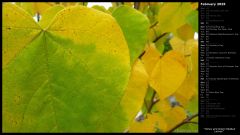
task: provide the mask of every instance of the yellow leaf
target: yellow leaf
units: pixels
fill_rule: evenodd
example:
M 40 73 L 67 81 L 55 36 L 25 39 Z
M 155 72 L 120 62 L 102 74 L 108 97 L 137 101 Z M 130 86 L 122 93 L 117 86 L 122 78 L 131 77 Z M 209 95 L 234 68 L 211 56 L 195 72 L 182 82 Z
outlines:
M 162 132 L 163 130 L 163 132 L 167 130 L 167 124 L 164 118 L 162 117 L 157 113 L 152 113 L 154 114 L 149 114 L 147 115 L 147 119 L 146 120 L 150 121 L 155 124 L 152 126 L 156 128 L 154 129 L 159 128 Z
M 176 126 L 176 125 L 180 123 L 185 119 L 187 118 L 187 116 L 185 110 L 181 107 L 177 106 L 173 108 L 167 113 L 165 113 L 164 112 L 163 117 L 167 124 L 167 129 L 169 130 Z
M 179 37 L 185 41 L 189 40 L 190 39 L 194 38 L 194 32 L 191 26 L 192 25 L 186 24 L 184 24 L 184 25 L 177 29 L 177 33 L 178 37 Z
M 186 54 L 184 53 L 185 51 L 184 50 L 185 42 L 179 38 L 175 36 L 170 40 L 171 47 L 172 45 L 173 50 L 180 52 L 182 54 Z
M 55 6 L 54 6 L 48 9 L 42 13 L 42 17 L 40 21 L 39 20 L 39 25 L 44 29 L 46 29 L 49 24 L 50 24 L 54 17 L 60 10 L 64 9 L 64 7 L 59 5 Z
M 149 45 L 148 45 L 144 55 L 142 57 L 142 61 L 146 70 L 149 75 L 151 74 L 152 70 L 155 66 L 157 62 L 160 57 L 160 54 L 153 43 Z
M 173 50 L 177 51 L 186 56 L 190 56 L 191 55 L 193 46 L 196 46 L 198 43 L 198 41 L 193 39 L 190 39 L 186 41 L 183 40 L 178 37 L 174 36 L 170 41 L 171 47 L 172 45 Z
M 3 15 L 3 20 L 5 20 L 2 25 L 3 35 L 3 44 L 2 48 L 3 58 L 3 69 L 10 62 L 24 47 L 34 39 L 34 37 L 38 35 L 41 31 L 41 29 L 39 25 L 37 25 L 30 15 L 26 14 L 24 10 L 21 9 L 17 6 L 13 4 L 8 4 L 4 10 L 5 10 L 7 11 L 4 11 L 9 13 Z M 9 11 L 11 11 L 11 12 L 7 12 Z M 19 10 L 14 10 L 17 9 Z M 9 23 L 4 23 L 7 22 Z
M 129 130 L 127 130 L 131 133 L 154 133 L 156 129 L 154 127 L 155 122 L 153 121 L 146 120 L 142 121 L 139 122 L 134 120 L 134 121 L 130 126 Z
M 164 113 L 168 111 L 172 108 L 169 101 L 167 100 L 169 99 L 163 99 L 165 100 L 161 100 L 156 103 L 156 106 L 158 110 L 160 113 Z
M 51 3 L 52 2 L 34 2 L 34 6 L 33 4 L 34 7 L 33 7 L 36 13 L 42 14 L 43 12 L 55 4 Z
M 175 51 L 169 51 L 160 59 L 158 61 L 151 74 L 150 79 L 150 85 L 156 90 L 158 94 L 160 99 L 162 100 L 167 97 L 174 93 L 177 90 L 184 80 L 186 76 L 187 72 L 187 67 L 186 62 L 183 55 L 182 55 Z
M 166 131 L 167 129 L 167 124 L 164 119 L 165 118 L 161 117 L 158 113 L 155 113 L 151 114 L 147 114 L 146 118 L 142 121 L 135 121 L 130 125 L 129 132 L 131 133 L 136 132 L 140 133 L 138 132 L 145 133 L 152 133 L 156 132 L 157 128 L 158 128 L 162 131 Z
M 190 3 L 188 2 L 183 3 L 179 2 L 173 2 L 175 3 L 170 2 L 166 2 L 161 7 L 159 11 L 158 18 L 159 25 L 158 29 L 161 33 L 170 32 L 174 32 L 174 31 L 185 23 L 187 15 L 192 11 L 192 8 Z
M 195 95 L 197 90 L 194 84 L 194 81 L 189 75 L 184 81 L 182 84 L 175 93 L 174 96 L 175 96 L 177 101 L 180 102 L 181 105 L 186 106 L 189 101 L 193 96 L 194 95 Z
M 198 46 L 196 43 L 192 49 L 192 53 L 191 57 L 192 63 L 192 77 L 194 80 L 195 87 L 198 89 Z
M 134 63 L 132 70 L 130 78 L 127 86 L 126 91 L 124 95 L 120 104 L 122 106 L 125 108 L 129 108 L 125 110 L 126 115 L 131 119 L 135 117 L 141 108 L 146 94 L 148 83 L 148 74 L 147 74 L 143 65 L 139 59 Z
M 53 2 L 16 2 L 16 6 L 17 5 L 24 9 L 25 10 L 33 16 L 37 13 L 41 14 L 46 10 L 52 6 L 55 5 Z

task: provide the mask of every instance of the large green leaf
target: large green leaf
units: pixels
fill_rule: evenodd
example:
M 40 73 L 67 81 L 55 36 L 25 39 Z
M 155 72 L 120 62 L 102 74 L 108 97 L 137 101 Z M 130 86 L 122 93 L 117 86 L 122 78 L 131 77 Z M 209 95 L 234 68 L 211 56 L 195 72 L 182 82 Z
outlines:
M 125 91 L 128 81 L 130 73 L 130 64 L 128 48 L 121 29 L 113 18 L 109 15 L 99 11 L 82 6 L 78 6 L 66 8 L 57 13 L 47 30 L 43 30 L 39 25 L 35 23 L 31 16 L 15 5 L 11 4 L 3 4 L 3 24 L 2 28 L 3 32 L 3 83 L 2 90 L 3 98 L 3 132 L 96 132 L 100 131 L 105 132 L 109 131 L 122 132 L 127 126 L 127 119 L 124 108 L 119 106 Z M 115 119 L 107 119 L 110 114 Z M 119 108 L 117 112 L 115 108 Z
M 129 49 L 130 53 L 131 64 L 133 64 L 133 63 L 143 51 L 147 41 L 149 25 L 150 25 L 148 18 L 145 15 L 138 11 L 128 6 L 121 6 L 119 7 L 113 11 L 112 15 L 117 21 L 120 26 L 121 27 L 125 37 L 128 44 Z

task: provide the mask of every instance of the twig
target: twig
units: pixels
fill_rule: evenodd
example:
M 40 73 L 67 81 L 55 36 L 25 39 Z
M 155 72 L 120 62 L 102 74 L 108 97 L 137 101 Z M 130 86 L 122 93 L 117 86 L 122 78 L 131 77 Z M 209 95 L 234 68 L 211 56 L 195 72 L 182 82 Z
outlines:
M 177 129 L 179 127 L 190 122 L 192 119 L 198 116 L 198 114 L 199 113 L 195 114 L 187 118 L 173 128 L 168 131 L 167 133 L 170 133 Z M 196 124 L 196 123 L 195 122 L 195 124 Z
M 157 21 L 149 27 L 150 29 L 154 27 L 158 24 L 158 21 Z
M 151 103 L 149 107 L 148 108 L 148 113 L 150 113 L 152 108 L 154 104 L 154 101 L 153 100 L 156 94 L 156 92 L 155 90 L 151 99 L 152 102 Z
M 140 60 L 142 57 L 145 53 L 145 51 L 143 51 L 138 57 Z
M 158 41 L 160 39 L 168 33 L 163 33 L 163 34 L 159 36 L 153 41 L 154 43 Z

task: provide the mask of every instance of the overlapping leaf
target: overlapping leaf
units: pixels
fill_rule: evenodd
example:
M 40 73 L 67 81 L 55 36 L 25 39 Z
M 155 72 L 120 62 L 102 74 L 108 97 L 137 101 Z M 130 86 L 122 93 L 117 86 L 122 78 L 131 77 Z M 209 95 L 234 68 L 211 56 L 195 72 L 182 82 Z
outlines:
M 151 74 L 150 79 L 150 85 L 157 91 L 160 98 L 161 99 L 163 99 L 169 96 L 175 92 L 180 86 L 184 80 L 186 76 L 187 72 L 187 69 L 186 62 L 183 56 L 180 54 L 174 51 L 169 51 L 160 59 L 158 61 Z

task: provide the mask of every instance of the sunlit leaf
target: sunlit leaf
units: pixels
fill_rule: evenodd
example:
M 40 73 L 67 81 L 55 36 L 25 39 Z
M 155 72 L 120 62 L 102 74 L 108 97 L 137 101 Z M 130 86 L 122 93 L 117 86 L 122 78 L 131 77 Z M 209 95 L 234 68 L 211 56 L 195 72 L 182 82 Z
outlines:
M 186 62 L 183 56 L 180 54 L 174 51 L 169 51 L 160 59 L 158 61 L 152 72 L 151 76 L 150 77 L 150 84 L 157 92 L 161 100 L 169 96 L 175 92 L 180 86 L 184 80 L 186 76 L 187 70 Z
M 149 44 L 149 46 L 148 44 L 145 52 L 141 59 L 142 59 L 142 61 L 144 65 L 144 67 L 145 67 L 148 74 L 150 75 L 152 71 L 160 57 L 160 54 L 156 48 L 154 44 Z

